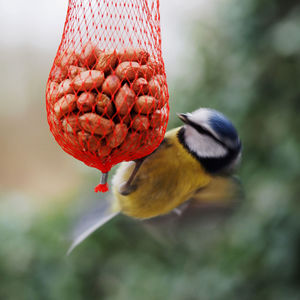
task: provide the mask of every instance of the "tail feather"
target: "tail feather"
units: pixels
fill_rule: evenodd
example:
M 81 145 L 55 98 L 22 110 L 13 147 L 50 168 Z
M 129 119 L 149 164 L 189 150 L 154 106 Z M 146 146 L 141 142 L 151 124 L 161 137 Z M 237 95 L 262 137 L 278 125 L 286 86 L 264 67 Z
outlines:
M 82 242 L 94 232 L 103 225 L 116 216 L 120 212 L 117 210 L 112 208 L 112 203 L 111 199 L 102 199 L 97 205 L 97 207 L 95 207 L 89 212 L 85 215 L 83 217 L 77 224 L 74 229 L 73 234 L 72 243 L 70 247 L 67 252 L 67 256 Z

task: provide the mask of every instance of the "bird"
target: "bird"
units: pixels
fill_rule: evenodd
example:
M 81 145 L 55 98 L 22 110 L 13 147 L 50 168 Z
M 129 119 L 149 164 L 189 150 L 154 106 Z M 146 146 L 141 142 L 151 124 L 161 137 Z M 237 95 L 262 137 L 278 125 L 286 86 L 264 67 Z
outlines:
M 102 201 L 99 208 L 87 222 L 77 230 L 68 253 L 70 253 L 73 249 L 98 228 L 120 213 L 136 219 L 145 220 L 173 213 L 180 214 L 190 205 L 200 205 L 216 207 L 221 206 L 231 206 L 239 196 L 241 189 L 240 183 L 235 176 L 235 171 L 240 163 L 242 151 L 242 144 L 236 129 L 230 120 L 219 111 L 209 108 L 200 108 L 190 113 L 183 113 L 177 114 L 183 125 L 167 132 L 160 146 L 146 157 L 133 161 L 121 163 L 112 180 L 112 193 L 111 197 Z

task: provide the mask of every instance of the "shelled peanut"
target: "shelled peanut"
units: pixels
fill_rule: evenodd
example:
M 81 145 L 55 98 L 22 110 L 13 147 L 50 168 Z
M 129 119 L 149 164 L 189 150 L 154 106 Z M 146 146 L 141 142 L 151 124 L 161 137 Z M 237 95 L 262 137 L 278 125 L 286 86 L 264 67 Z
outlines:
M 125 150 L 132 145 L 136 147 L 146 144 L 151 145 L 155 139 L 154 133 L 163 134 L 161 130 L 156 130 L 166 125 L 168 115 L 166 79 L 163 73 L 163 66 L 159 63 L 143 49 L 127 48 L 118 52 L 110 50 L 104 51 L 98 48 L 91 43 L 87 43 L 80 53 L 69 50 L 64 52 L 57 56 L 49 78 L 46 95 L 49 106 L 58 122 L 62 135 L 72 141 L 72 145 L 77 145 L 83 151 L 88 151 L 102 158 L 106 157 L 115 149 Z M 151 141 L 145 140 L 147 136 L 151 136 Z M 153 134 L 144 134 L 147 132 L 153 132 Z M 130 152 L 135 150 L 130 148 Z

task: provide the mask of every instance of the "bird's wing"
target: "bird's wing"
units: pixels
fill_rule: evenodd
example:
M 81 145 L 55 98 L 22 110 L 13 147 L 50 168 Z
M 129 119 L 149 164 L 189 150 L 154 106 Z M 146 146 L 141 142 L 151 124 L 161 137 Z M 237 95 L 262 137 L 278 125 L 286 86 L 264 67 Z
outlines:
M 235 177 L 223 177 L 214 177 L 208 185 L 199 189 L 185 202 L 176 208 L 169 214 L 143 221 L 143 226 L 148 233 L 158 242 L 164 245 L 174 246 L 178 244 L 182 245 L 188 243 L 187 239 L 199 239 L 199 236 L 202 236 L 204 241 L 210 233 L 212 236 L 218 231 L 213 231 L 224 222 L 234 211 L 243 198 L 243 191 L 240 181 Z
M 189 200 L 190 204 L 199 208 L 216 208 L 214 209 L 222 208 L 231 208 L 235 206 L 244 198 L 244 195 L 242 185 L 238 178 L 234 176 L 215 176 L 212 180 L 207 186 L 196 191 L 193 196 Z
M 112 208 L 112 199 L 107 198 L 103 198 L 97 202 L 97 204 L 90 208 L 88 212 L 84 214 L 74 227 L 72 234 L 72 243 L 70 247 L 67 252 L 68 256 L 74 249 L 76 247 L 89 236 L 99 228 L 110 220 L 120 212 Z

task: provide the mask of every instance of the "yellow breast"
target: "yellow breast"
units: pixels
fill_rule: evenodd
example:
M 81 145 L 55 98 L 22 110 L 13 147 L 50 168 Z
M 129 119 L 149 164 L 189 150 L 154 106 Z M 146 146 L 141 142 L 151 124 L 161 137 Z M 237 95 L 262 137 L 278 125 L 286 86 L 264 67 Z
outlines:
M 200 163 L 182 146 L 177 137 L 179 128 L 167 132 L 164 141 L 158 149 L 148 157 L 144 161 L 135 178 L 132 183 L 135 188 L 135 190 L 127 196 L 121 195 L 118 190 L 120 184 L 126 182 L 130 176 L 134 167 L 134 162 L 123 163 L 117 171 L 113 181 L 113 192 L 118 206 L 123 213 L 130 216 L 138 218 L 148 218 L 168 213 L 175 208 L 189 199 L 194 192 L 200 188 L 206 186 L 211 180 L 211 176 L 205 172 Z

